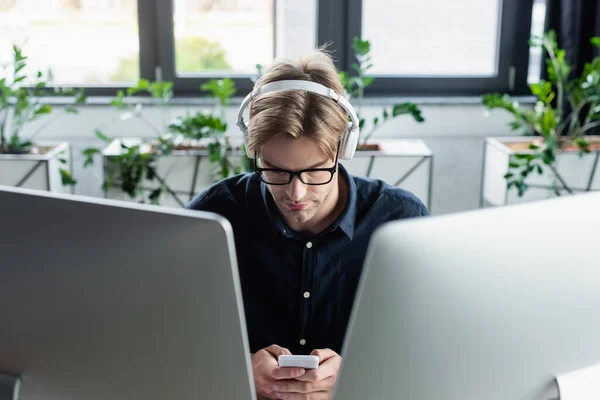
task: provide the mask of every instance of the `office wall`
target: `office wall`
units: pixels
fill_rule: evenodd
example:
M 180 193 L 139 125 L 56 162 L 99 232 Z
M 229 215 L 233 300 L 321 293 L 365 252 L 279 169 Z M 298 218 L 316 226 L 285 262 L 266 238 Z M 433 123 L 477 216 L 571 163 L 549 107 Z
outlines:
M 431 210 L 435 215 L 474 209 L 478 207 L 481 175 L 483 143 L 487 136 L 507 136 L 512 134 L 507 125 L 511 116 L 501 111 L 486 112 L 478 98 L 454 99 L 450 104 L 435 100 L 420 100 L 426 122 L 418 125 L 410 116 L 404 116 L 390 121 L 379 129 L 372 138 L 422 138 L 434 154 L 433 199 Z M 118 121 L 119 114 L 106 105 L 86 105 L 78 115 L 63 114 L 60 106 L 56 107 L 53 121 L 37 134 L 35 140 L 65 140 L 71 142 L 75 151 L 75 177 L 79 182 L 75 190 L 77 194 L 101 196 L 102 172 L 99 162 L 86 169 L 82 168 L 83 158 L 80 151 L 89 146 L 98 146 L 102 144 L 94 135 L 94 130 L 100 127 L 108 136 L 147 136 L 152 133 L 142 121 L 135 119 Z M 206 103 L 201 101 L 177 105 L 164 118 L 166 122 L 178 114 L 207 108 Z M 361 111 L 367 118 L 380 112 L 382 105 L 393 104 L 393 99 L 367 100 Z M 158 109 L 144 105 L 143 116 L 154 125 L 159 127 L 163 118 Z M 239 99 L 234 99 L 233 105 L 227 108 L 226 112 L 231 134 L 237 135 L 235 121 Z M 49 121 L 41 120 L 29 125 L 23 134 L 26 138 Z

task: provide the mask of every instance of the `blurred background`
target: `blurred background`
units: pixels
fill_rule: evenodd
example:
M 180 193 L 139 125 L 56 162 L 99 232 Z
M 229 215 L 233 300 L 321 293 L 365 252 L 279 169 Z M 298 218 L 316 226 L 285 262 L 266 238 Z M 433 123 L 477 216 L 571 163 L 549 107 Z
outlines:
M 0 113 L 4 139 L 0 149 L 0 184 L 178 206 L 218 179 L 250 170 L 240 148 L 240 134 L 235 125 L 236 110 L 265 66 L 282 56 L 292 58 L 326 43 L 339 70 L 347 93 L 363 121 L 363 147 L 347 167 L 352 173 L 380 179 L 415 192 L 437 215 L 600 189 L 595 134 L 600 63 L 595 64 L 598 8 L 595 1 L 513 0 L 209 0 L 0 0 L 0 54 L 2 99 Z

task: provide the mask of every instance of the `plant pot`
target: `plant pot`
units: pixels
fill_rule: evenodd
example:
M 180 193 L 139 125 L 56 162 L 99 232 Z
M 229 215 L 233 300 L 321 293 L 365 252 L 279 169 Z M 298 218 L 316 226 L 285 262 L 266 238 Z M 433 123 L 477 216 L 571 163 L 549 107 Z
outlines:
M 374 178 L 382 180 L 393 186 L 401 187 L 413 193 L 418 197 L 431 209 L 431 198 L 433 163 L 433 155 L 421 139 L 378 139 L 358 147 L 353 160 L 341 160 L 340 163 L 344 165 L 351 175 Z
M 432 153 L 421 140 L 403 139 L 386 139 L 374 142 L 356 152 L 353 160 L 344 160 L 340 161 L 352 175 L 381 179 L 391 185 L 401 187 L 415 194 L 429 207 L 431 207 L 431 191 L 433 160 Z M 214 183 L 213 174 L 214 166 L 209 163 L 207 145 L 211 140 L 200 140 L 182 144 L 172 155 L 159 157 L 157 171 L 158 175 L 172 189 L 173 193 L 164 193 L 161 197 L 161 205 L 179 207 L 188 203 L 196 194 Z M 113 158 L 121 153 L 120 140 L 114 140 L 103 152 L 105 175 L 114 173 L 117 167 Z M 107 198 L 129 201 L 142 201 L 141 195 L 133 199 L 120 189 L 118 181 L 104 193 Z M 242 143 L 241 138 L 232 138 L 232 144 L 236 149 L 230 158 L 234 163 L 240 163 L 242 152 L 239 147 Z M 146 181 L 143 186 L 145 198 L 161 184 L 157 181 Z M 140 144 L 141 139 L 131 138 L 122 140 L 128 145 Z M 147 145 L 145 151 L 151 151 L 151 146 Z
M 382 151 L 380 144 L 376 143 L 370 143 L 364 144 L 366 143 L 362 143 L 357 146 L 357 151 Z
M 41 190 L 59 193 L 72 193 L 74 188 L 70 185 L 63 185 L 61 174 L 61 169 L 67 170 L 72 174 L 71 151 L 69 143 L 63 142 L 38 142 L 32 146 L 30 152 L 23 154 L 0 154 L 0 185 L 15 187 L 20 187 L 37 190 Z
M 541 145 L 543 139 L 538 137 L 519 137 L 489 138 L 485 141 L 480 206 L 498 206 L 552 198 L 558 196 L 554 188 L 556 186 L 560 195 L 567 195 L 600 190 L 600 136 L 588 136 L 584 139 L 590 143 L 590 153 L 580 155 L 581 151 L 575 146 L 567 146 L 557 150 L 556 167 L 556 173 L 547 165 L 542 166 L 542 174 L 535 173 L 528 176 L 525 182 L 528 187 L 523 196 L 519 197 L 517 188 L 507 188 L 507 182 L 503 176 L 509 172 L 509 163 L 514 162 L 517 154 L 531 154 L 535 152 L 529 149 L 529 145 L 533 143 Z M 566 188 L 561 182 L 559 177 L 565 182 Z
M 207 146 L 211 139 L 183 142 L 169 155 L 157 157 L 156 166 L 156 179 L 142 181 L 143 194 L 132 198 L 120 188 L 121 182 L 115 181 L 110 189 L 105 190 L 105 198 L 139 202 L 143 200 L 148 201 L 148 195 L 161 186 L 162 181 L 170 188 L 171 192 L 163 192 L 160 197 L 160 204 L 164 206 L 177 207 L 184 207 L 201 191 L 215 182 L 215 176 L 218 167 L 210 163 Z M 120 140 L 114 140 L 102 151 L 105 175 L 118 177 L 118 166 L 115 162 L 115 157 L 121 154 L 121 143 L 132 146 L 142 142 L 141 138 L 127 138 Z M 230 152 L 230 160 L 235 166 L 242 163 L 242 153 L 239 149 L 241 144 L 241 140 L 232 139 L 232 145 L 238 149 Z M 147 144 L 142 147 L 144 152 L 151 152 L 153 147 Z

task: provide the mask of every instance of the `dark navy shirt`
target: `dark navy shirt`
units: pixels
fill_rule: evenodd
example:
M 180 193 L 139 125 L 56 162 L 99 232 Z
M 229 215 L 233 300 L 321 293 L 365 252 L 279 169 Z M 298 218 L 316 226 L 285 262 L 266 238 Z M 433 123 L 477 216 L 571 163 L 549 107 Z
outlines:
M 267 188 L 256 174 L 239 175 L 220 181 L 200 193 L 186 208 L 217 213 L 228 219 L 233 228 L 251 353 L 274 344 L 287 348 L 294 354 L 309 354 L 313 349 L 329 348 L 340 354 L 370 236 L 377 227 L 386 221 L 430 215 L 428 210 L 418 198 L 408 192 L 377 180 L 350 176 L 341 165 L 338 173 L 348 182 L 348 195 L 345 209 L 331 226 L 319 235 L 310 237 L 289 228 L 282 218 Z

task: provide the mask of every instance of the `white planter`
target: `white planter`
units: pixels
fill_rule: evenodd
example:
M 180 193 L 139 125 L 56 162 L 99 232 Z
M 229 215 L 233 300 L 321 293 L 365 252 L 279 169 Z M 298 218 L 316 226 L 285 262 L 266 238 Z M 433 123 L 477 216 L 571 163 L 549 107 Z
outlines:
M 484 152 L 480 206 L 499 206 L 551 198 L 557 196 L 552 185 L 558 182 L 561 196 L 571 194 L 562 187 L 549 166 L 543 165 L 543 174 L 533 173 L 529 175 L 525 182 L 529 187 L 522 197 L 518 197 L 518 190 L 513 187 L 508 189 L 504 175 L 509 172 L 509 163 L 515 160 L 515 154 L 533 153 L 530 151 L 514 151 L 506 144 L 518 142 L 524 143 L 532 141 L 532 137 L 507 137 L 503 138 L 489 138 L 485 141 Z M 557 172 L 563 179 L 573 194 L 582 193 L 587 191 L 600 190 L 600 151 L 594 151 L 580 156 L 578 151 L 567 151 L 561 150 L 557 153 L 556 168 Z M 588 137 L 588 140 L 593 139 L 600 139 L 600 137 Z
M 354 159 L 349 161 L 341 161 L 350 174 L 381 179 L 392 185 L 401 187 L 415 194 L 430 208 L 431 202 L 431 187 L 433 162 L 431 152 L 421 140 L 392 139 L 373 142 L 380 145 L 381 151 L 357 151 Z M 157 163 L 157 172 L 159 177 L 164 180 L 175 194 L 162 193 L 160 204 L 166 206 L 181 207 L 181 204 L 187 204 L 197 193 L 214 183 L 211 175 L 213 166 L 209 163 L 207 151 L 194 150 L 192 151 L 176 151 L 170 156 L 160 157 Z M 121 153 L 120 140 L 114 140 L 103 152 L 105 175 L 115 168 L 114 157 Z M 131 201 L 141 201 L 141 196 L 133 200 L 116 185 L 105 192 L 105 196 L 112 199 Z M 143 186 L 145 198 L 160 185 L 158 181 L 146 181 Z M 236 165 L 241 162 L 240 152 L 233 152 L 231 159 Z M 122 140 L 129 145 L 140 143 L 140 139 L 131 138 Z M 241 138 L 233 138 L 232 145 L 241 144 Z
M 65 169 L 72 173 L 72 169 L 71 150 L 69 144 L 65 142 L 36 142 L 34 147 L 46 148 L 47 151 L 36 154 L 22 154 L 17 155 L 7 154 L 0 154 L 0 185 L 61 193 L 72 193 L 74 188 L 70 185 L 63 185 L 60 170 Z M 61 160 L 65 160 L 64 164 Z
M 178 207 L 184 207 L 202 190 L 211 185 L 214 181 L 215 166 L 210 163 L 207 150 L 187 150 L 185 151 L 173 151 L 171 155 L 158 157 L 156 167 L 157 179 L 150 181 L 146 180 L 142 184 L 144 197 L 147 203 L 150 193 L 161 186 L 160 180 L 164 181 L 171 190 L 171 193 L 163 192 L 160 198 L 161 206 Z M 105 177 L 117 168 L 114 159 L 121 153 L 121 140 L 114 140 L 108 147 L 103 150 L 103 158 Z M 142 200 L 141 195 L 133 199 L 120 189 L 120 182 L 114 182 L 113 187 L 105 191 L 105 197 L 113 199 L 138 202 Z M 241 151 L 231 152 L 230 161 L 237 166 L 241 161 Z M 125 138 L 122 142 L 129 146 L 141 143 L 141 138 Z M 242 143 L 232 138 L 232 144 L 236 145 Z M 205 144 L 210 141 L 201 140 L 194 143 Z M 112 175 L 118 178 L 118 173 Z
M 354 158 L 350 160 L 340 161 L 346 168 L 351 175 L 369 177 L 382 180 L 391 185 L 403 188 L 415 194 L 431 210 L 431 198 L 433 167 L 433 154 L 421 139 L 379 139 L 368 142 L 380 145 L 381 151 L 357 151 Z

